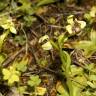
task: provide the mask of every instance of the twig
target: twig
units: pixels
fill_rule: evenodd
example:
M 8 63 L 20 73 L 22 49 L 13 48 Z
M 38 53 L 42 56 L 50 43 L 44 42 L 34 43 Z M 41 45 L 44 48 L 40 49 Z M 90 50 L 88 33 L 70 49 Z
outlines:
M 50 27 L 62 29 L 65 29 L 65 27 L 56 25 L 47 25 Z
M 30 29 L 31 33 L 37 38 L 39 37 L 37 33 L 36 35 L 36 32 L 34 30 Z
M 3 67 L 7 67 L 19 54 L 25 50 L 25 46 L 22 48 L 17 52 L 13 55 L 9 57 L 1 64 Z
M 23 27 L 24 26 L 21 26 L 21 30 L 22 30 L 25 36 L 26 40 L 26 55 L 28 52 L 28 38 L 26 33 Z

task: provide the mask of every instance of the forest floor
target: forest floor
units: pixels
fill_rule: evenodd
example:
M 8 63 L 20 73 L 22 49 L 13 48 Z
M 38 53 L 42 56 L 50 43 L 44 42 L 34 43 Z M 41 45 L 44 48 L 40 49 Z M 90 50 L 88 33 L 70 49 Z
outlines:
M 12 30 L 8 27 L 2 26 L 6 23 L 0 23 L 0 29 L 1 33 L 0 40 L 0 46 L 2 46 L 2 48 L 0 48 L 0 75 L 1 73 L 0 80 L 0 96 L 96 96 L 96 5 L 96 1 L 94 0 L 81 0 L 81 2 L 77 2 L 69 3 L 58 2 L 51 4 L 45 5 L 38 8 L 34 14 L 33 13 L 31 19 L 29 12 L 28 15 L 19 12 L 23 12 L 21 10 L 16 13 L 17 12 L 11 13 L 14 11 L 8 13 L 12 19 L 12 23 L 13 21 L 17 32 L 16 34 L 12 33 L 12 32 L 5 36 L 4 33 L 7 29 Z M 8 8 L 4 9 L 6 11 L 4 12 L 10 11 L 10 4 L 9 3 Z M 18 5 L 23 6 L 19 4 L 24 4 L 19 2 Z M 0 19 L 2 22 L 2 18 L 0 14 Z M 7 37 L 2 40 L 3 36 Z M 36 2 L 33 0 L 32 3 Z M 5 13 L 1 11 L 1 13 L 3 13 L 4 14 Z M 22 1 L 24 0 L 19 0 Z

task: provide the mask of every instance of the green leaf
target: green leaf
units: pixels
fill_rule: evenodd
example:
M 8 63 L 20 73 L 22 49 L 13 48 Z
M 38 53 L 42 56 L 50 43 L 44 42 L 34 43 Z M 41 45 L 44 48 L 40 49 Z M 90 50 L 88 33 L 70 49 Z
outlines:
M 28 16 L 25 15 L 23 19 L 24 19 L 24 24 L 28 27 L 30 27 L 33 23 L 34 22 L 38 19 L 34 16 L 26 15 Z
M 77 76 L 74 76 L 74 80 L 73 80 L 76 84 L 77 82 L 77 86 L 82 89 L 84 89 L 87 85 L 87 79 L 85 75 L 84 77 L 84 73 L 80 73 L 82 74 L 78 74 Z
M 91 9 L 90 13 L 89 13 L 91 17 L 95 17 L 96 13 L 96 6 L 93 6 Z
M 8 29 L 10 27 L 6 24 L 2 25 L 1 25 L 4 29 Z
M 52 3 L 57 2 L 57 0 L 39 0 L 37 4 L 37 6 L 41 6 Z
M 1 36 L 0 34 L 0 51 L 1 51 L 5 38 L 8 36 L 9 32 L 10 31 L 8 31 L 4 32 Z
M 0 0 L 0 10 L 4 9 L 7 5 L 9 2 L 9 0 Z
M 71 63 L 71 59 L 69 54 L 65 51 L 63 51 L 66 56 L 65 59 L 66 57 L 66 63 L 65 61 L 66 65 L 66 71 L 69 72 Z M 62 66 L 63 66 L 63 65 L 62 64 Z
M 65 51 L 60 51 L 60 55 L 62 63 L 62 70 L 66 72 L 65 74 L 68 75 L 70 71 L 70 66 L 71 68 L 70 64 L 71 66 L 71 59 L 69 54 Z
M 57 84 L 56 88 L 57 92 L 61 95 L 59 96 L 69 96 L 69 94 L 62 84 L 60 82 L 58 83 Z
M 58 51 L 59 49 L 59 47 L 57 43 L 52 40 L 50 40 L 51 45 L 52 43 L 53 48 L 57 49 Z
M 83 74 L 83 68 L 79 67 L 75 65 L 71 65 L 71 75 L 72 77 Z
M 91 14 L 85 13 L 84 15 L 84 19 L 85 18 L 89 21 L 93 20 L 92 19 L 90 15 Z
M 30 0 L 19 0 L 19 1 L 22 5 L 17 8 L 19 12 L 20 11 L 26 13 L 29 15 L 31 15 L 35 13 L 35 9 L 31 6 L 32 4 Z
M 89 81 L 87 81 L 87 84 L 92 88 L 96 88 L 96 84 L 93 83 Z
M 90 57 L 95 51 L 96 53 L 96 45 L 92 40 L 90 41 L 81 41 L 74 45 L 75 48 L 78 49 L 83 49 L 84 51 L 85 56 Z
M 6 58 L 5 54 L 2 54 L 1 52 L 0 57 L 0 67 L 1 65 Z
M 70 95 L 68 96 L 80 96 L 81 94 L 81 88 L 78 86 L 77 85 L 79 84 L 70 80 L 67 80 L 67 84 L 69 89 L 69 93 Z
M 89 78 L 91 81 L 96 81 L 96 75 L 90 75 Z
M 81 42 L 77 42 L 77 45 L 76 43 L 75 48 L 82 49 L 86 49 L 90 47 L 91 45 L 92 47 L 92 42 L 88 41 L 79 41 Z
M 96 32 L 93 28 L 91 31 L 90 38 L 92 42 L 96 44 Z
M 58 36 L 58 42 L 60 48 L 68 38 L 63 34 L 60 34 L 62 35 Z

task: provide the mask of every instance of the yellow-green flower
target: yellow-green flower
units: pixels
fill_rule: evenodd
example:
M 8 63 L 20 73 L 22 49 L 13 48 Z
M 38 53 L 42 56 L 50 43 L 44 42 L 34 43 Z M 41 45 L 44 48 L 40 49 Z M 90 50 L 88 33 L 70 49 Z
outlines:
M 52 48 L 52 46 L 49 40 L 49 36 L 47 35 L 42 36 L 39 40 L 39 43 L 44 43 L 42 42 L 46 41 L 46 43 L 42 44 L 42 48 L 45 50 L 51 50 Z
M 9 17 L 5 17 L 1 19 L 0 22 L 0 26 L 4 28 L 5 29 L 11 30 L 9 31 L 13 33 L 16 34 L 17 32 L 15 28 L 15 26 L 13 22 L 11 17 L 7 18 Z
M 20 73 L 18 71 L 17 72 L 15 68 L 11 66 L 9 69 L 5 69 L 5 67 L 2 72 L 4 77 L 3 78 L 4 80 L 8 80 L 8 84 L 10 85 L 14 83 L 15 82 L 19 82 L 19 77 Z
M 84 21 L 77 20 L 77 18 L 73 19 L 73 17 L 75 16 L 71 15 L 67 17 L 67 21 L 68 25 L 66 25 L 66 29 L 69 34 L 74 34 L 75 27 L 76 28 L 77 28 L 76 26 L 77 24 L 80 31 L 84 28 L 85 28 L 86 24 L 86 22 Z M 74 29 L 74 30 L 73 31 L 73 29 Z

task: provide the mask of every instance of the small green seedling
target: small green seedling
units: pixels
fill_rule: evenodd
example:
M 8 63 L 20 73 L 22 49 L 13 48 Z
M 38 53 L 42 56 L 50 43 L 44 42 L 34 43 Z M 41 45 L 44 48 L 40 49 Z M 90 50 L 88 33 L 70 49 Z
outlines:
M 14 64 L 16 68 L 16 69 L 21 72 L 25 72 L 27 70 L 28 58 L 26 58 L 24 57 L 21 61 L 17 62 L 19 61 L 14 62 L 13 66 Z
M 74 17 L 74 15 L 71 15 L 67 17 L 67 21 L 68 25 L 66 27 L 66 31 L 71 35 L 75 34 L 76 32 L 77 30 L 77 32 L 80 31 L 85 28 L 86 24 L 86 22 L 84 21 L 77 20 L 77 18 L 73 19 Z M 77 27 L 78 28 L 75 27 L 76 25 Z
M 41 82 L 41 80 L 38 75 L 34 75 L 30 76 L 30 79 L 28 80 L 28 84 L 30 87 L 34 87 L 38 86 Z
M 21 86 L 17 88 L 18 93 L 21 95 L 25 93 L 27 88 L 27 86 Z

